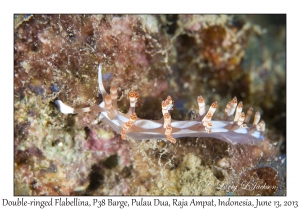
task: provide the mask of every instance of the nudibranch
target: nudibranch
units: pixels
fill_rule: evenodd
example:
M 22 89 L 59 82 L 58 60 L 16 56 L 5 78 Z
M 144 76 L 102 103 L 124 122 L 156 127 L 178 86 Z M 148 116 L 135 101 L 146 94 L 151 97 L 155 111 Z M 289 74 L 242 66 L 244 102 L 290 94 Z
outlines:
M 154 139 L 167 140 L 172 143 L 176 143 L 176 138 L 185 137 L 208 137 L 215 138 L 233 144 L 241 143 L 244 144 L 256 144 L 260 142 L 264 139 L 263 133 L 265 130 L 265 124 L 263 120 L 260 120 L 260 113 L 256 112 L 254 116 L 254 121 L 250 126 L 249 122 L 254 110 L 250 107 L 246 113 L 242 112 L 243 104 L 242 102 L 237 103 L 236 96 L 227 104 L 225 110 L 225 119 L 220 121 L 211 119 L 218 106 L 217 102 L 212 103 L 207 112 L 204 97 L 198 96 L 197 100 L 199 108 L 199 116 L 193 120 L 182 121 L 172 120 L 170 112 L 172 109 L 174 102 L 169 95 L 162 103 L 162 113 L 163 117 L 159 120 L 155 120 L 139 119 L 135 112 L 135 109 L 138 98 L 138 93 L 134 91 L 129 92 L 128 96 L 130 101 L 130 107 L 127 113 L 123 113 L 118 110 L 117 97 L 118 99 L 117 87 L 111 86 L 109 95 L 103 86 L 102 77 L 102 64 L 100 64 L 98 70 L 98 78 L 99 88 L 104 100 L 99 105 L 83 108 L 73 108 L 66 105 L 60 100 L 56 100 L 55 103 L 60 111 L 64 114 L 72 114 L 93 111 L 100 112 L 99 119 L 107 124 L 116 132 L 120 134 L 123 140 L 129 137 L 138 140 L 145 140 Z M 233 117 L 233 121 L 229 120 Z

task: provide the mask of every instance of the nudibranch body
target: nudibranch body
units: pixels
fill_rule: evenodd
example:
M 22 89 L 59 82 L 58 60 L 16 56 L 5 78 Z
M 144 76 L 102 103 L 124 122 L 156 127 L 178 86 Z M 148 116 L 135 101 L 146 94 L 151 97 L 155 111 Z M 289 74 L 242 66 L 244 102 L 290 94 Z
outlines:
M 248 124 L 254 109 L 249 108 L 246 114 L 241 110 L 243 106 L 242 102 L 237 103 L 236 96 L 226 105 L 225 112 L 225 119 L 222 121 L 211 120 L 218 106 L 217 102 L 213 102 L 206 114 L 205 101 L 202 96 L 198 96 L 199 116 L 193 120 L 182 121 L 172 120 L 170 112 L 174 103 L 169 95 L 165 101 L 162 101 L 162 119 L 158 120 L 139 119 L 135 113 L 135 109 L 138 98 L 138 93 L 131 91 L 128 95 L 130 102 L 130 107 L 127 113 L 123 113 L 118 110 L 117 99 L 118 95 L 116 86 L 111 86 L 109 95 L 103 86 L 102 77 L 102 64 L 100 64 L 98 70 L 98 76 L 99 88 L 104 100 L 97 106 L 93 106 L 85 108 L 73 108 L 66 105 L 61 100 L 56 100 L 55 103 L 60 111 L 65 114 L 72 114 L 92 111 L 101 112 L 98 119 L 109 125 L 115 132 L 119 133 L 124 140 L 128 137 L 138 140 L 157 139 L 165 139 L 176 144 L 176 138 L 185 137 L 208 137 L 215 138 L 233 144 L 241 143 L 244 144 L 256 144 L 260 142 L 264 139 L 263 133 L 265 129 L 265 124 L 263 120 L 260 120 L 260 113 L 256 112 L 252 125 Z M 235 113 L 233 121 L 228 120 Z

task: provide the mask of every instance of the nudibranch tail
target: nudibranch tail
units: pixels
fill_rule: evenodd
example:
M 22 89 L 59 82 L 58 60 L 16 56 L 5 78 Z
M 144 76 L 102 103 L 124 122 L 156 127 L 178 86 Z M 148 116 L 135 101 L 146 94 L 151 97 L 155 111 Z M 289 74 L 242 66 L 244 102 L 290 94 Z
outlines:
M 135 111 L 139 95 L 134 91 L 130 91 L 128 95 L 130 107 L 127 113 L 119 112 L 117 103 L 118 95 L 117 87 L 112 85 L 110 89 L 110 94 L 107 93 L 103 85 L 102 78 L 102 64 L 100 64 L 98 70 L 98 76 L 99 88 L 104 100 L 98 106 L 94 106 L 83 108 L 73 108 L 66 105 L 61 100 L 56 100 L 55 103 L 60 111 L 64 114 L 72 114 L 93 111 L 100 112 L 99 119 L 109 125 L 114 130 L 121 135 L 122 139 L 132 138 L 136 140 L 159 139 L 164 139 L 176 144 L 176 138 L 185 137 L 210 137 L 219 139 L 232 144 L 242 143 L 249 144 L 256 144 L 264 139 L 263 133 L 265 130 L 265 122 L 259 118 L 261 117 L 260 112 L 256 112 L 252 125 L 248 125 L 253 112 L 253 108 L 249 108 L 245 114 L 242 110 L 244 106 L 242 102 L 237 103 L 237 98 L 235 97 L 226 105 L 225 112 L 225 120 L 211 120 L 218 107 L 218 102 L 213 102 L 206 114 L 205 101 L 202 96 L 198 96 L 197 100 L 199 108 L 199 117 L 194 120 L 180 121 L 172 120 L 170 112 L 173 108 L 174 102 L 169 95 L 162 103 L 162 114 L 163 118 L 160 120 L 148 120 L 138 118 Z M 235 113 L 233 121 L 229 119 Z

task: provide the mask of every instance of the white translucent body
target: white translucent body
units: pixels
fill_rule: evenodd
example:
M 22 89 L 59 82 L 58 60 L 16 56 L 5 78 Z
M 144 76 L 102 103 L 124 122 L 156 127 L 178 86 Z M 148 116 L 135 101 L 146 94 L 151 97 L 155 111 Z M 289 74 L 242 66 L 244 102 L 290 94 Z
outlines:
M 264 139 L 262 132 L 256 130 L 254 126 L 246 126 L 242 127 L 238 126 L 236 122 L 230 121 L 221 121 L 211 120 L 212 125 L 210 134 L 206 131 L 200 118 L 194 120 L 182 121 L 171 120 L 172 131 L 172 135 L 174 138 L 187 137 L 207 137 L 214 138 L 233 144 L 241 143 L 244 144 L 256 144 Z M 129 119 L 130 115 L 132 114 L 130 110 L 125 114 L 118 111 L 116 105 L 111 111 L 115 112 L 113 114 L 107 111 L 104 107 L 104 102 L 101 102 L 98 106 L 79 109 L 75 109 L 66 105 L 61 100 L 56 100 L 55 102 L 61 112 L 65 114 L 93 111 L 101 112 L 99 119 L 100 120 L 111 126 L 114 131 L 120 134 L 124 125 Z M 166 139 L 163 117 L 161 120 L 149 120 L 137 118 L 132 127 L 128 128 L 126 135 L 136 140 L 159 139 Z M 104 99 L 108 95 L 102 83 L 102 67 L 100 63 L 98 73 L 99 89 Z

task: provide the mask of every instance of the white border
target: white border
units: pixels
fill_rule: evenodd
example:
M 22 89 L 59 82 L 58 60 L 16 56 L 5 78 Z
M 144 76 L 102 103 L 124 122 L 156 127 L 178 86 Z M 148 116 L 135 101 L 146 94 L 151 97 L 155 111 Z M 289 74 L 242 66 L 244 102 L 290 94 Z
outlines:
M 1 144 L 1 153 L 0 200 L 2 207 L 2 199 L 5 198 L 12 200 L 17 200 L 13 195 L 13 100 L 13 13 L 115 13 L 175 13 L 237 13 L 241 14 L 246 13 L 287 13 L 287 116 L 287 176 L 287 197 L 267 197 L 266 200 L 297 200 L 297 195 L 300 188 L 297 178 L 300 172 L 298 161 L 299 140 L 297 131 L 300 129 L 297 121 L 299 113 L 296 107 L 298 103 L 298 97 L 299 81 L 298 77 L 299 67 L 299 18 L 296 1 L 261 1 L 255 0 L 243 2 L 239 0 L 229 1 L 187 1 L 145 1 L 102 1 L 59 1 L 55 0 L 49 1 L 36 1 L 28 0 L 26 1 L 17 0 L 1 4 L 0 20 L 1 24 L 0 42 L 1 52 L 1 64 L 0 68 L 1 72 L 1 95 L 2 99 L 0 112 L 1 120 L 0 129 L 3 133 L 0 138 Z M 235 200 L 244 200 L 248 197 L 230 197 Z M 163 197 L 169 201 L 170 197 Z M 255 196 L 248 199 L 255 200 Z M 129 200 L 132 198 L 124 198 L 124 200 Z M 55 207 L 58 209 L 63 209 L 63 207 Z M 228 206 L 226 209 L 233 208 Z M 220 199 L 226 199 L 224 196 Z M 205 200 L 210 198 L 204 197 Z

